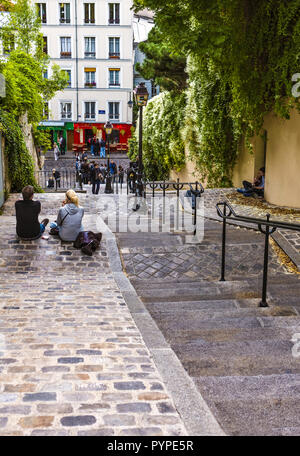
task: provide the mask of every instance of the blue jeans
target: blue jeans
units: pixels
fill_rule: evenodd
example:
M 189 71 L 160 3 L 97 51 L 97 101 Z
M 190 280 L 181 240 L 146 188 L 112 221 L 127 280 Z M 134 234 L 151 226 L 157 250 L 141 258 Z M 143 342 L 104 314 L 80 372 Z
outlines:
M 91 148 L 91 154 L 94 155 L 94 146 L 92 143 Z
M 105 147 L 101 147 L 100 152 L 100 158 L 105 158 Z

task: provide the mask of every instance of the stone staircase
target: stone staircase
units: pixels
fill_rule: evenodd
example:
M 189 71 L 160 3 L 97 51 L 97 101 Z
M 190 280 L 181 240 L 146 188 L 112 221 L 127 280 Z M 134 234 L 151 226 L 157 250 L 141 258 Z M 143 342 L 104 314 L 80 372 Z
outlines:
M 270 256 L 270 273 L 268 285 L 268 308 L 259 308 L 261 290 L 264 237 L 252 231 L 229 227 L 228 234 L 227 282 L 219 282 L 221 224 L 207 221 L 204 242 L 196 247 L 173 242 L 176 236 L 157 234 L 156 242 L 154 234 L 135 235 L 135 248 L 129 234 L 119 234 L 118 238 L 125 268 L 136 291 L 210 408 L 221 426 L 228 435 L 300 435 L 300 359 L 292 355 L 292 336 L 300 331 L 300 287 L 299 276 L 287 274 L 271 251 Z M 161 256 L 162 268 L 145 279 L 146 269 L 139 275 L 138 256 L 141 264 L 151 258 L 158 261 Z M 175 257 L 179 258 L 183 251 L 190 255 L 190 260 L 185 260 L 184 269 L 178 261 L 178 269 L 171 268 Z M 188 267 L 197 273 L 196 277 L 190 278 L 183 273 Z M 207 274 L 205 263 L 214 265 L 215 273 Z M 235 255 L 243 251 L 243 261 L 239 264 Z M 157 237 L 162 238 L 160 254 L 157 247 Z M 173 272 L 179 271 L 177 277 L 167 270 L 169 265 Z

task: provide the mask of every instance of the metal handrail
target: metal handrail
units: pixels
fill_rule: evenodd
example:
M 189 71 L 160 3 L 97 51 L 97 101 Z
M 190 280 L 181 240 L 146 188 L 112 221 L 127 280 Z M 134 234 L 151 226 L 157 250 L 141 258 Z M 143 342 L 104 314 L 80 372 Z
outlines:
M 216 204 L 217 214 L 223 219 L 222 242 L 222 252 L 221 273 L 221 277 L 220 281 L 225 281 L 226 253 L 226 226 L 228 220 L 233 220 L 239 222 L 243 222 L 257 225 L 260 232 L 265 235 L 264 263 L 263 272 L 263 279 L 262 298 L 259 307 L 268 307 L 267 300 L 267 289 L 268 271 L 269 249 L 269 238 L 278 228 L 287 230 L 300 231 L 300 224 L 293 224 L 293 223 L 270 220 L 270 213 L 266 214 L 266 220 L 260 218 L 237 215 L 233 208 L 228 202 L 223 201 Z M 223 212 L 220 210 L 223 206 Z

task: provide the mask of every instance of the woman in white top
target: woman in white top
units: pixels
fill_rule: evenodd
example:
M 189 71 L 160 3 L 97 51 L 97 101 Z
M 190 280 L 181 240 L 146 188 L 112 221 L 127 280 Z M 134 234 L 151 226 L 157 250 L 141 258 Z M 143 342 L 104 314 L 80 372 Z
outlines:
M 58 160 L 59 156 L 59 149 L 57 143 L 54 143 L 54 156 L 55 160 Z

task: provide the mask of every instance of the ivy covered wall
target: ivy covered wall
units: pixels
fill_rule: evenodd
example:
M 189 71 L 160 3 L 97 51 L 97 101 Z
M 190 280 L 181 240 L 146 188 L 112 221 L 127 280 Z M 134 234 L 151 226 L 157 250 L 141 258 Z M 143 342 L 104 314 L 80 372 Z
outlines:
M 187 108 L 184 120 L 185 126 L 182 131 L 184 141 L 201 176 L 206 179 L 210 186 L 231 186 L 233 169 L 239 153 L 239 146 L 243 141 L 251 153 L 251 139 L 260 134 L 266 117 L 269 113 L 274 113 L 278 118 L 289 119 L 293 108 L 300 109 L 299 98 L 292 97 L 293 75 L 300 73 L 300 0 L 229 0 L 225 2 L 218 0 L 176 0 L 163 3 L 159 0 L 134 0 L 136 10 L 147 7 L 155 12 L 155 22 L 162 38 L 174 52 L 183 53 L 188 56 L 188 87 L 186 91 Z
M 146 177 L 149 179 L 161 180 L 168 179 L 170 170 L 173 169 L 180 171 L 185 163 L 185 148 L 182 136 L 182 130 L 184 123 L 186 100 L 186 96 L 185 92 L 180 94 L 173 92 L 165 92 L 151 99 L 144 111 L 143 120 L 143 161 Z M 137 159 L 138 153 L 138 126 L 134 136 L 130 143 L 130 150 L 129 155 L 132 160 Z

